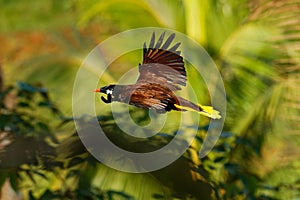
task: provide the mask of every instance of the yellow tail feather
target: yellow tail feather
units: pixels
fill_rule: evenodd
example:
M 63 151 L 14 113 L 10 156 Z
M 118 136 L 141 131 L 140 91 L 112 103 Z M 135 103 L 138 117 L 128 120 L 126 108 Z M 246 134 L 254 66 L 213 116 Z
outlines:
M 207 116 L 213 119 L 220 119 L 221 117 L 220 113 L 218 112 L 220 111 L 214 110 L 212 106 L 201 106 L 200 104 L 200 107 L 204 110 L 199 113 L 203 113 L 203 115 Z
M 213 119 L 220 119 L 221 117 L 220 113 L 218 112 L 220 111 L 214 110 L 212 106 L 206 106 L 198 105 L 204 110 L 200 111 L 196 110 L 189 107 L 179 105 L 175 104 L 175 107 L 182 110 L 194 111 L 198 112 L 202 115 L 206 116 Z

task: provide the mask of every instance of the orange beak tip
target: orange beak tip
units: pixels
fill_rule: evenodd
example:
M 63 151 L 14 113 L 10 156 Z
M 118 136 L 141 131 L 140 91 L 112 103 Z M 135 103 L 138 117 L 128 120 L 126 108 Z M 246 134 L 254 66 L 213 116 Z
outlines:
M 94 90 L 92 91 L 94 92 L 100 92 L 100 89 L 96 89 Z

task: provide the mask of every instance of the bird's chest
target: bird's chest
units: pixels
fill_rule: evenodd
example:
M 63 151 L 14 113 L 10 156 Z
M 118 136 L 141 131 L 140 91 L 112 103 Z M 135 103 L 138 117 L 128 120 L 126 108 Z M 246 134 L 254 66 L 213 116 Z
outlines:
M 129 103 L 132 95 L 129 93 L 120 93 L 122 94 L 118 94 L 115 98 L 114 100 L 117 101 L 127 103 Z
M 120 102 L 129 103 L 131 98 L 133 94 L 136 93 L 137 87 L 130 86 L 127 86 L 123 87 L 117 88 L 117 90 L 115 90 L 113 96 L 113 100 L 116 101 Z

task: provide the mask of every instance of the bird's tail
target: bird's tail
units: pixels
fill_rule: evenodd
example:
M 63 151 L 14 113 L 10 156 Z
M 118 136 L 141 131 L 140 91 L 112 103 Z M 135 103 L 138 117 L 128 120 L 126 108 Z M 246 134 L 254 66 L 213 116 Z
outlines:
M 207 106 L 197 105 L 185 99 L 181 98 L 179 99 L 180 105 L 176 104 L 173 105 L 179 110 L 186 110 L 195 111 L 201 114 L 202 115 L 206 116 L 213 119 L 220 119 L 221 117 L 221 116 L 219 112 L 220 111 L 214 110 L 212 106 Z

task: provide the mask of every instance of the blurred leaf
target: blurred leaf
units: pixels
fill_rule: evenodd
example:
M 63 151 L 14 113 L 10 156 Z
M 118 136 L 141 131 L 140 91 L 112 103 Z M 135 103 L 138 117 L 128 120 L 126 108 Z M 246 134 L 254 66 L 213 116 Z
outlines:
M 3 170 L 0 174 L 0 187 L 2 188 L 3 185 L 7 179 L 8 175 L 8 173 L 7 172 Z
M 36 170 L 34 170 L 33 173 L 43 178 L 43 179 L 48 180 L 48 177 L 43 173 Z
M 11 174 L 9 178 L 9 181 L 11 186 L 14 191 L 18 191 L 18 174 Z
M 39 85 L 33 85 L 20 81 L 17 88 L 9 87 L 0 94 L 0 129 L 10 134 L 0 141 L 0 154 L 1 168 L 12 168 L 16 171 L 5 172 L 2 178 L 11 177 L 14 187 L 20 189 L 25 198 L 38 199 L 102 199 L 111 194 L 112 198 L 127 198 L 146 199 L 150 197 L 170 199 L 177 195 L 183 198 L 192 193 L 197 199 L 210 199 L 212 189 L 219 199 L 292 199 L 299 197 L 299 123 L 300 106 L 299 85 L 299 30 L 299 0 L 238 1 L 228 0 L 207 1 L 169 0 L 156 1 L 152 0 L 74 1 L 67 0 L 42 2 L 34 0 L 29 4 L 20 0 L 8 1 L 0 0 L 1 11 L 0 16 L 1 40 L 0 55 L 4 54 L 3 64 L 8 84 L 18 80 L 34 82 L 41 82 L 46 85 L 49 91 Z M 202 121 L 195 142 L 183 157 L 171 165 L 156 173 L 135 175 L 117 172 L 100 166 L 87 152 L 78 137 L 74 134 L 74 126 L 70 117 L 64 117 L 58 108 L 63 108 L 65 113 L 71 115 L 71 97 L 73 82 L 78 68 L 86 55 L 97 43 L 110 36 L 121 31 L 146 26 L 157 26 L 170 28 L 183 32 L 202 44 L 217 63 L 226 86 L 228 111 L 226 120 L 225 129 L 213 151 L 206 157 L 200 160 L 195 158 L 208 128 L 208 122 Z M 172 140 L 178 128 L 171 124 L 154 137 L 144 140 L 129 137 L 117 128 L 110 115 L 98 117 L 109 138 L 125 149 L 137 152 L 147 152 L 160 148 Z M 205 84 L 192 67 L 187 66 L 190 84 L 198 90 L 197 95 L 206 102 L 209 98 Z M 39 171 L 41 177 L 30 168 L 29 177 L 33 174 L 38 184 L 26 185 L 26 178 L 16 175 L 23 172 L 18 166 L 26 164 L 36 167 L 43 167 L 43 171 Z M 119 69 L 119 62 L 116 68 L 103 76 L 103 82 L 114 82 L 117 76 L 130 68 Z M 140 125 L 148 124 L 148 114 L 132 109 L 131 117 Z M 14 141 L 2 149 L 2 142 L 12 137 Z M 51 112 L 60 116 L 63 126 L 57 127 L 56 117 Z M 124 65 L 136 60 L 135 55 L 130 59 L 121 60 Z M 18 103 L 9 109 L 5 101 L 12 103 L 15 99 Z M 198 123 L 190 127 L 179 130 L 197 129 Z M 53 95 L 55 103 L 51 100 L 49 92 Z M 186 141 L 177 140 L 179 146 Z M 17 92 L 17 97 L 7 97 Z M 18 182 L 31 189 L 20 186 Z M 178 194 L 171 194 L 171 190 Z
M 36 182 L 34 178 L 33 177 L 32 171 L 26 170 L 25 171 L 26 174 L 35 185 L 36 183 Z
M 85 160 L 79 157 L 75 157 L 73 158 L 72 158 L 68 164 L 67 168 L 70 168 L 76 165 L 83 163 Z
M 223 162 L 228 158 L 224 156 L 225 157 L 218 157 L 213 161 L 217 163 L 219 162 Z
M 19 102 L 18 105 L 20 107 L 30 107 L 30 104 L 27 102 Z
M 45 93 L 47 92 L 47 89 L 44 88 L 34 87 L 33 86 L 23 82 L 18 81 L 20 82 L 17 82 L 18 87 L 22 90 L 30 92 L 34 92 L 32 93 L 36 92 Z

